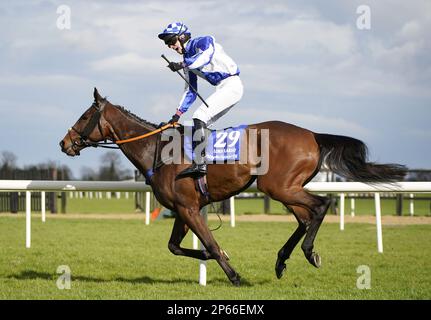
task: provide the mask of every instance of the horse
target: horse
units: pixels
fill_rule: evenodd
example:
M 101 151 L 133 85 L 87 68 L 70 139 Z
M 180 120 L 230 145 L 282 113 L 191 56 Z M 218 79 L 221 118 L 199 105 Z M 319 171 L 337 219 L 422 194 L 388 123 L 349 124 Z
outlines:
M 333 172 L 348 179 L 371 184 L 382 182 L 392 183 L 402 180 L 406 173 L 406 167 L 398 164 L 379 164 L 368 161 L 368 151 L 365 143 L 352 137 L 318 133 L 282 121 L 271 121 L 247 125 L 245 129 L 245 140 L 253 129 L 260 138 L 264 131 L 268 131 L 266 159 L 269 167 L 263 174 L 256 173 L 256 159 L 249 155 L 246 161 L 235 161 L 228 163 L 209 164 L 207 174 L 207 188 L 210 198 L 199 191 L 193 177 L 176 178 L 178 173 L 185 169 L 189 164 L 181 153 L 182 162 L 164 164 L 155 168 L 156 159 L 160 156 L 160 142 L 162 135 L 158 126 L 135 115 L 121 106 L 112 104 L 94 88 L 94 102 L 68 131 L 60 143 L 61 150 L 69 156 L 78 156 L 81 150 L 107 140 L 116 142 L 123 153 L 141 173 L 145 174 L 158 201 L 165 207 L 176 213 L 172 231 L 167 247 L 173 254 L 202 260 L 215 259 L 233 285 L 240 285 L 240 276 L 230 264 L 230 260 L 225 251 L 221 249 L 200 213 L 201 208 L 213 201 L 221 201 L 229 198 L 248 188 L 252 183 L 256 182 L 258 190 L 283 204 L 295 217 L 298 223 L 297 228 L 278 252 L 275 265 L 276 278 L 280 279 L 286 268 L 286 262 L 299 241 L 304 237 L 301 247 L 307 261 L 316 268 L 321 267 L 321 259 L 318 253 L 314 251 L 314 241 L 330 204 L 330 198 L 308 192 L 304 187 L 319 171 L 323 163 Z M 204 246 L 204 250 L 195 250 L 182 247 L 181 243 L 190 228 Z M 261 141 L 248 148 L 259 154 L 264 149 Z M 148 135 L 143 139 L 132 139 L 127 143 L 117 143 L 142 134 Z

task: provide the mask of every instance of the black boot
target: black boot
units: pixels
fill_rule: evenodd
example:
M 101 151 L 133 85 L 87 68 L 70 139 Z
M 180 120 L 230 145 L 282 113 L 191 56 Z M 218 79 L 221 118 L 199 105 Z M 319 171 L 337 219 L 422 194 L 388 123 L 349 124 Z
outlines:
M 189 176 L 197 178 L 206 175 L 207 171 L 207 166 L 205 162 L 207 137 L 206 139 L 206 124 L 202 121 L 198 119 L 193 119 L 194 123 L 194 132 L 192 141 L 193 153 L 195 153 L 195 157 L 193 158 L 193 162 L 191 166 L 179 173 L 177 177 L 179 178 Z M 197 146 L 200 146 L 201 150 L 200 154 L 196 153 L 195 152 Z M 197 140 L 195 142 L 195 135 Z

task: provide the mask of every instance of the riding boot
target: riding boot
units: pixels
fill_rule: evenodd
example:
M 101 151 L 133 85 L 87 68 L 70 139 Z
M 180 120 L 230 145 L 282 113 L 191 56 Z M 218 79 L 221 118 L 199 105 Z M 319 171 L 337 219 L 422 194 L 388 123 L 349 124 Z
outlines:
M 178 177 L 187 177 L 185 176 L 200 177 L 206 175 L 207 171 L 207 166 L 205 162 L 206 152 L 207 137 L 206 136 L 206 123 L 198 119 L 193 119 L 194 123 L 194 132 L 192 142 L 193 152 L 194 156 L 192 165 L 178 174 Z M 197 152 L 198 145 L 202 152 Z

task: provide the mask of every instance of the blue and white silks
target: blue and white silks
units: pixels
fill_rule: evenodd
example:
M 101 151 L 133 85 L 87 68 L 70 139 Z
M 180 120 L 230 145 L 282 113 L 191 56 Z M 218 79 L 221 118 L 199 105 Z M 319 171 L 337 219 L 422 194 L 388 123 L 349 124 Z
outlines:
M 221 45 L 215 42 L 214 38 L 210 36 L 204 36 L 191 39 L 186 44 L 184 55 L 184 60 L 185 66 L 184 71 L 187 79 L 193 88 L 197 90 L 197 78 L 198 76 L 204 79 L 216 87 L 220 82 L 229 77 L 240 73 L 239 69 L 235 62 L 225 53 Z M 185 113 L 196 99 L 196 93 L 186 84 L 186 88 L 179 104 L 178 111 L 181 113 Z

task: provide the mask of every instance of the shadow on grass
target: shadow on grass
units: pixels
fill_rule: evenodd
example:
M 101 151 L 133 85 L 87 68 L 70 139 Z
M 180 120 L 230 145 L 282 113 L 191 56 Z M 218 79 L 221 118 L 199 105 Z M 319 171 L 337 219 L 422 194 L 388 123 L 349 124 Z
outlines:
M 259 285 L 264 285 L 271 282 L 272 281 L 266 280 L 262 280 L 258 281 L 256 280 L 251 282 L 246 279 L 242 277 L 240 287 L 253 287 Z M 208 280 L 207 284 L 217 285 L 230 285 L 230 283 L 228 279 L 226 278 L 214 278 L 216 279 Z
M 152 278 L 147 276 L 135 278 L 131 278 L 117 277 L 110 279 L 105 279 L 93 277 L 85 276 L 73 275 L 72 273 L 71 277 L 72 281 L 76 281 L 100 283 L 121 282 L 125 283 L 138 284 L 172 284 L 176 283 L 191 284 L 193 285 L 196 284 L 196 280 L 183 279 L 160 279 Z M 59 274 L 55 274 L 30 270 L 25 270 L 18 274 L 9 275 L 5 278 L 11 279 L 22 280 L 49 280 L 56 281 L 60 275 Z M 209 284 L 218 285 L 230 285 L 228 279 L 217 278 L 213 280 L 208 281 Z M 261 281 L 257 283 L 251 283 L 242 277 L 241 282 L 241 287 L 251 287 L 255 285 L 261 285 L 270 281 Z

